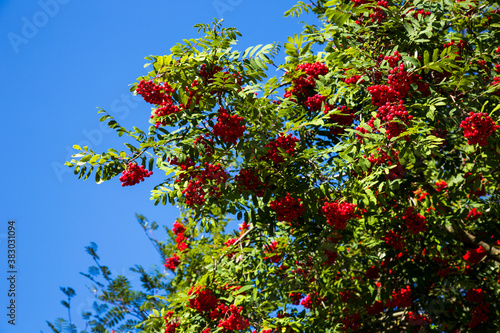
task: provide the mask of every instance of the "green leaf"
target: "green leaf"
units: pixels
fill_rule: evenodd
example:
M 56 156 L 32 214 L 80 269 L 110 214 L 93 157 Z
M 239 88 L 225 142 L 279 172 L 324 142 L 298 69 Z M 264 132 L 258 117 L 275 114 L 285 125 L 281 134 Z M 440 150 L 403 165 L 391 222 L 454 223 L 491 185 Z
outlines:
M 423 57 L 424 65 L 427 66 L 429 65 L 429 52 L 426 50 L 425 49 Z
M 433 62 L 437 62 L 439 57 L 439 49 L 435 48 L 437 49 L 434 49 L 432 60 Z
M 405 22 L 407 21 L 403 22 L 403 25 L 406 30 L 410 36 L 414 35 L 414 30 L 412 26 L 407 22 Z
M 435 113 L 436 109 L 434 105 L 431 105 L 428 110 L 427 115 L 426 113 L 427 118 L 428 118 L 432 120 L 434 120 L 435 116 Z

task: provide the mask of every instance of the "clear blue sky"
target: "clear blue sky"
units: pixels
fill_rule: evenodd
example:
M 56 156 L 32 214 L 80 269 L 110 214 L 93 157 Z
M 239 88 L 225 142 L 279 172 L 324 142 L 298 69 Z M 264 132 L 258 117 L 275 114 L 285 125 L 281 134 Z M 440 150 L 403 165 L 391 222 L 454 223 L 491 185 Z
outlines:
M 0 229 L 0 333 L 50 332 L 45 322 L 66 315 L 59 286 L 72 286 L 78 294 L 73 303 L 73 316 L 79 324 L 81 310 L 89 310 L 94 299 L 86 288 L 87 280 L 79 274 L 93 264 L 83 249 L 92 241 L 98 244 L 102 263 L 108 265 L 114 274 L 125 274 L 136 284 L 139 279 L 127 269 L 137 263 L 146 267 L 159 263 L 159 258 L 135 220 L 135 212 L 170 227 L 178 213 L 174 207 L 154 206 L 149 199 L 149 189 L 163 178 L 157 172 L 144 183 L 131 187 L 122 188 L 118 179 L 98 185 L 91 180 L 80 181 L 63 164 L 70 156 L 72 144 L 87 145 L 99 153 L 112 146 L 122 148 L 122 143 L 113 132 L 99 124 L 96 106 L 104 108 L 126 127 L 139 124 L 146 129 L 150 107 L 129 92 L 129 85 L 147 72 L 143 67 L 147 55 L 167 54 L 171 46 L 185 38 L 197 37 L 196 30 L 191 27 L 198 23 L 210 23 L 214 17 L 224 18 L 226 27 L 236 27 L 243 33 L 238 49 L 243 50 L 250 46 L 286 40 L 287 36 L 300 32 L 301 25 L 296 18 L 283 18 L 283 12 L 295 4 L 295 0 L 275 1 L 251 0 L 205 0 L 183 1 L 159 0 L 137 1 L 22 0 L 0 0 L 0 73 L 1 77 L 0 104 L 2 117 L 0 179 L 2 191 Z M 17 236 L 16 326 L 7 325 L 7 223 L 15 219 Z

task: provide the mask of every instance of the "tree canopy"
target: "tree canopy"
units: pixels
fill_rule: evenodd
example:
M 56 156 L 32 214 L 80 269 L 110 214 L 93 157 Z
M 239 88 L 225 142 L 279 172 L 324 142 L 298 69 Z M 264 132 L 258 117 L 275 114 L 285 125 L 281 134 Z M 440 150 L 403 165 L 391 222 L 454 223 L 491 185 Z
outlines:
M 132 85 L 131 91 L 151 104 L 149 129 L 125 129 L 103 110 L 101 120 L 131 140 L 125 152 L 111 149 L 98 155 L 88 147 L 78 147 L 74 159 L 67 163 L 79 178 L 107 181 L 118 175 L 123 187 L 149 181 L 152 173 L 164 175 L 164 182 L 152 185 L 151 198 L 155 205 L 179 205 L 180 215 L 164 241 L 151 238 L 167 269 L 175 274 L 170 280 L 162 270 L 150 274 L 138 265 L 133 269 L 141 275 L 144 291 L 133 291 L 125 277 L 111 277 L 100 264 L 87 276 L 98 285 L 100 302 L 109 306 L 86 314 L 91 332 L 260 332 L 496 332 L 500 324 L 500 146 L 498 122 L 500 110 L 500 11 L 498 1 L 426 1 L 318 0 L 307 3 L 300 1 L 284 15 L 296 18 L 308 12 L 302 34 L 290 36 L 286 42 L 252 47 L 243 52 L 235 50 L 240 33 L 217 22 L 195 26 L 202 37 L 175 44 L 167 55 L 147 57 L 149 72 Z M 156 230 L 158 226 L 139 215 L 139 221 L 146 231 Z M 233 232 L 225 227 L 233 220 L 241 225 Z M 282 46 L 287 58 L 277 63 Z M 87 251 L 99 262 L 94 246 Z

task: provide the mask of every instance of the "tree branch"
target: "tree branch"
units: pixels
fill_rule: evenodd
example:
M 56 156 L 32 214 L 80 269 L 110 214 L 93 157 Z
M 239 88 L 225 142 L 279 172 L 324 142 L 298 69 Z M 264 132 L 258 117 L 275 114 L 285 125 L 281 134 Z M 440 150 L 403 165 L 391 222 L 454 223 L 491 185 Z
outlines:
M 488 254 L 488 258 L 500 263 L 500 250 L 497 249 L 483 241 L 475 242 L 476 237 L 466 231 L 462 229 L 457 225 L 456 230 L 450 226 L 444 227 L 447 231 L 455 235 L 456 238 L 465 244 L 474 247 L 478 245 L 482 247 Z

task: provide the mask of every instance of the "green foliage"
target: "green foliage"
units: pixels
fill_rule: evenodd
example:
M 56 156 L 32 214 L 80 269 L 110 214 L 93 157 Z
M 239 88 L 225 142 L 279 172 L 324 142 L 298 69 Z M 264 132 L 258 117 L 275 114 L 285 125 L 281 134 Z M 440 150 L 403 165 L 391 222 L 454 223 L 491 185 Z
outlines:
M 101 155 L 80 147 L 69 163 L 79 178 L 87 179 L 95 170 L 97 183 L 121 174 L 126 175 L 132 162 L 165 174 L 165 180 L 152 188 L 151 197 L 155 205 L 179 205 L 185 231 L 167 230 L 167 243 L 150 236 L 159 226 L 139 215 L 139 222 L 175 278 L 166 279 L 163 271 L 147 272 L 139 265 L 131 270 L 141 275 L 143 291 L 133 291 L 125 276 L 112 277 L 107 266 L 100 266 L 95 244 L 86 248 L 97 264 L 84 275 L 94 282 L 101 305 L 96 304 L 95 314 L 84 314 L 93 332 L 136 330 L 140 332 L 342 332 L 382 331 L 387 332 L 496 331 L 499 325 L 500 201 L 500 142 L 498 132 L 500 48 L 498 3 L 490 1 L 318 1 L 307 4 L 300 2 L 284 15 L 296 17 L 308 12 L 318 18 L 284 43 L 285 62 L 276 64 L 280 44 L 258 45 L 241 52 L 232 50 L 240 34 L 233 28 L 223 28 L 219 22 L 197 25 L 201 38 L 182 41 L 163 56 L 148 56 L 152 70 L 130 89 L 147 100 L 154 97 L 149 129 L 125 130 L 107 113 L 100 119 L 133 141 L 126 153 L 111 149 Z M 229 235 L 225 233 L 226 224 L 234 218 L 245 226 Z M 281 77 L 268 77 L 270 65 L 285 72 Z M 207 310 L 201 302 L 203 292 L 211 302 Z M 55 333 L 65 321 L 50 325 Z M 241 324 L 230 328 L 230 318 Z

